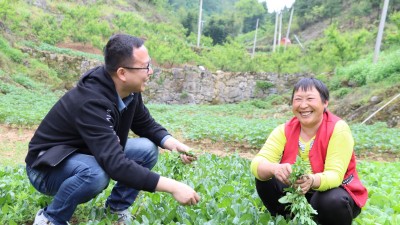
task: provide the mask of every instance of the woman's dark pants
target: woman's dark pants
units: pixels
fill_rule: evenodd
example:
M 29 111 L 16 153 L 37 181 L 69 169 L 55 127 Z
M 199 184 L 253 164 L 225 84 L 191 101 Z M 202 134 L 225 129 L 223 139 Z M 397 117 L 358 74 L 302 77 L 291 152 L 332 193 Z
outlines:
M 317 222 L 323 225 L 351 225 L 353 219 L 360 214 L 361 210 L 354 202 L 353 200 L 346 190 L 341 187 L 337 187 L 323 192 L 315 191 L 308 192 L 306 195 L 307 200 L 318 213 L 316 217 Z M 285 209 L 286 205 L 279 203 L 278 199 L 285 195 L 283 189 L 288 186 L 273 178 L 266 181 L 261 181 L 255 178 L 257 192 L 265 206 L 272 216 L 281 215 L 285 216 L 290 214 L 289 210 Z

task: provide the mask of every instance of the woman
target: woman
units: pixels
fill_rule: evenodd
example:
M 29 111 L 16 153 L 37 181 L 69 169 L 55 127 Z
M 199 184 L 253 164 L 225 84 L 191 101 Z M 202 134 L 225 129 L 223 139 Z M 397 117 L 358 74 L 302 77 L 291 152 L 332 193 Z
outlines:
M 289 176 L 292 171 L 291 165 L 295 162 L 297 154 L 309 164 L 311 173 L 303 175 L 307 179 L 299 179 L 295 185 L 299 186 L 309 202 L 318 213 L 316 220 L 322 224 L 351 224 L 353 219 L 358 216 L 368 197 L 367 191 L 359 179 L 356 169 L 356 159 L 353 151 L 354 141 L 349 126 L 342 120 L 327 110 L 329 98 L 329 92 L 325 84 L 314 78 L 302 78 L 294 87 L 292 94 L 292 110 L 294 117 L 289 121 L 275 128 L 260 151 L 253 160 L 251 164 L 251 169 L 256 179 L 256 187 L 258 194 L 272 216 L 290 214 L 284 205 L 278 202 L 279 198 L 286 194 L 282 190 L 290 185 Z

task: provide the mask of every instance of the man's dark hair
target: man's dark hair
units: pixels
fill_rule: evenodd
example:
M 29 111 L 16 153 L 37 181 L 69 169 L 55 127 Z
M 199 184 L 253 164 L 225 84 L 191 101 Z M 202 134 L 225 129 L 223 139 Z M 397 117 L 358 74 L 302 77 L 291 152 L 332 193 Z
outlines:
M 321 99 L 323 103 L 326 103 L 326 101 L 329 101 L 329 91 L 325 84 L 321 81 L 315 78 L 302 78 L 296 83 L 293 89 L 291 100 L 292 103 L 293 101 L 294 93 L 300 89 L 304 91 L 307 91 L 312 89 L 312 87 L 315 87 L 318 92 L 319 92 Z
M 133 60 L 133 53 L 134 49 L 139 48 L 144 44 L 144 41 L 140 38 L 124 34 L 116 34 L 111 37 L 107 43 L 104 49 L 104 56 L 105 66 L 106 70 L 110 73 L 117 71 L 118 68 L 122 66 L 131 66 L 130 64 Z

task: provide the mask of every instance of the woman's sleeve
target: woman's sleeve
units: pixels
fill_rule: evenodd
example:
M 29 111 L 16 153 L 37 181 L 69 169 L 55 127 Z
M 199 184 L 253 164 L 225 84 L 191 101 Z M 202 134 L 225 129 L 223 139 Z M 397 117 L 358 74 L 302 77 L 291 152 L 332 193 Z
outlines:
M 353 152 L 354 142 L 350 129 L 346 122 L 340 119 L 336 124 L 330 140 L 328 146 L 325 164 L 324 172 L 316 174 L 321 177 L 321 183 L 320 187 L 315 190 L 323 191 L 338 187 L 342 182 L 350 161 Z
M 265 143 L 259 152 L 252 161 L 251 166 L 251 171 L 254 176 L 258 179 L 260 179 L 257 172 L 258 166 L 261 160 L 265 160 L 265 158 L 268 162 L 275 163 L 279 163 L 281 159 L 285 144 L 286 144 L 286 139 L 284 131 L 284 124 L 281 124 L 273 130 L 267 139 Z

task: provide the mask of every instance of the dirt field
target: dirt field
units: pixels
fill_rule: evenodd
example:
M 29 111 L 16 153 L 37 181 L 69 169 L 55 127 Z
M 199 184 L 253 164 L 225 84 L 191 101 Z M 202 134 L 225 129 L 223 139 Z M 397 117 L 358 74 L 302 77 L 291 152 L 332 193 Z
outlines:
M 35 131 L 33 128 L 21 128 L 11 127 L 0 123 L 0 131 L 3 135 L 0 135 L 0 162 L 5 162 L 8 164 L 24 164 L 24 159 L 28 148 L 28 144 Z M 224 156 L 237 153 L 243 158 L 252 159 L 259 150 L 249 146 L 225 143 L 220 142 L 214 143 L 209 140 L 193 141 L 183 140 L 179 137 L 176 138 L 181 140 L 186 144 L 194 149 L 196 153 L 201 154 L 207 152 L 220 156 Z M 369 152 L 356 157 L 360 160 L 385 161 L 396 161 L 399 157 L 395 154 L 386 152 L 380 153 Z M 161 153 L 164 150 L 160 149 Z
M 67 48 L 75 50 L 84 52 L 93 54 L 97 54 L 102 55 L 102 51 L 101 50 L 96 48 L 89 44 L 79 43 L 60 43 L 56 45 L 56 46 L 60 48 Z

